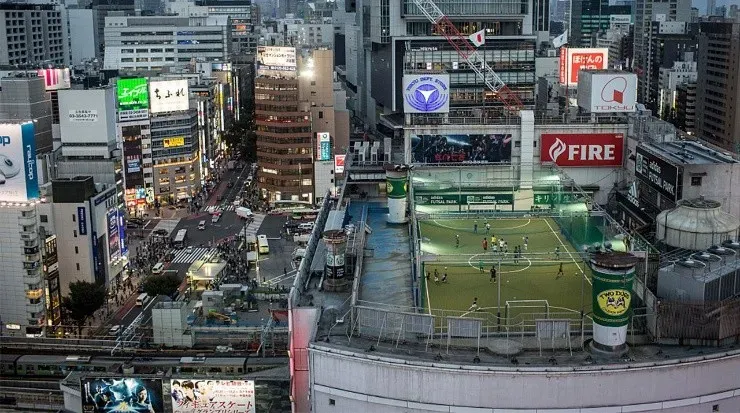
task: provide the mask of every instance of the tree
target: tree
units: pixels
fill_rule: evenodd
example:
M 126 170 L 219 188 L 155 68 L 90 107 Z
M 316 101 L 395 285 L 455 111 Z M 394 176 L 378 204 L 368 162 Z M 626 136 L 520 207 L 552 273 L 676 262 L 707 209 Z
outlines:
M 77 281 L 70 284 L 70 291 L 68 296 L 63 298 L 63 305 L 68 315 L 73 321 L 78 328 L 78 336 L 86 319 L 91 316 L 105 303 L 106 295 L 106 290 L 103 284 L 84 282 L 86 281 Z
M 167 274 L 153 275 L 147 278 L 143 283 L 143 289 L 149 296 L 154 297 L 162 295 L 172 296 L 179 286 L 181 281 L 178 275 L 174 273 L 165 273 Z

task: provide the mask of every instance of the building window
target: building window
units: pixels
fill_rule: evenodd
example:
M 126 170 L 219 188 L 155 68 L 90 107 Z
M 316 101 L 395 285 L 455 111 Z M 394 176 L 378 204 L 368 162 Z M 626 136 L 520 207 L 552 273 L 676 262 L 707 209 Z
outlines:
M 48 221 L 48 216 L 46 215 L 41 214 L 40 217 L 40 222 L 43 223 L 47 223 Z
M 76 263 L 76 268 L 78 272 L 80 269 L 80 264 L 78 263 Z
M 76 215 L 74 214 L 72 215 L 73 219 L 73 222 L 76 222 Z
M 78 246 L 75 246 L 75 254 L 79 254 Z
M 77 230 L 73 230 L 73 236 L 76 237 L 77 237 Z
M 330 397 L 329 401 L 329 405 L 332 406 L 334 406 L 336 404 L 335 399 L 331 399 Z
M 318 113 L 319 119 L 322 119 L 323 117 L 323 111 L 319 111 Z
M 712 406 L 712 412 L 720 412 L 719 405 L 720 404 L 716 404 Z
M 691 186 L 701 186 L 702 184 L 702 177 L 700 176 L 694 176 L 692 177 L 691 178 Z

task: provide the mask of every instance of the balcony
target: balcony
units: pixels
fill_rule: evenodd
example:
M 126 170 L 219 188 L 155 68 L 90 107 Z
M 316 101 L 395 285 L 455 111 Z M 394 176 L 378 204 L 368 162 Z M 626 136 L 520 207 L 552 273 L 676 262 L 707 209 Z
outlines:
M 35 226 L 37 222 L 37 218 L 35 213 L 24 212 L 23 215 L 19 216 L 18 218 L 18 222 L 20 226 Z
M 30 313 L 43 313 L 44 309 L 44 302 L 40 299 L 37 303 L 33 303 L 29 302 L 26 303 L 26 311 Z
M 27 284 L 36 284 L 41 283 L 42 279 L 41 271 L 38 269 L 28 269 L 23 271 L 23 282 Z

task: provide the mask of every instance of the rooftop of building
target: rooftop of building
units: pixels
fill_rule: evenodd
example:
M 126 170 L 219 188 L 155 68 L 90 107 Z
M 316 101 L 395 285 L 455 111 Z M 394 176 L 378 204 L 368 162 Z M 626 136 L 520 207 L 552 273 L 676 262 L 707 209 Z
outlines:
M 725 164 L 733 164 L 740 163 L 738 159 L 729 152 L 699 141 L 687 140 L 679 140 L 667 142 L 643 142 L 641 145 L 656 154 L 673 163 L 680 165 L 702 165 Z

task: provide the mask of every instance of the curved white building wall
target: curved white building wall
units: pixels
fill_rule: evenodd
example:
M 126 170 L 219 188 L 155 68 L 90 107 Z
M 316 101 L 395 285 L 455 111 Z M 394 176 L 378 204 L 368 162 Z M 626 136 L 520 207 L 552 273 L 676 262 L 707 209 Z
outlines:
M 682 360 L 667 360 L 663 362 L 613 366 L 599 366 L 536 368 L 512 368 L 430 363 L 380 357 L 312 345 L 310 350 L 311 376 L 311 402 L 314 412 L 336 412 L 415 413 L 419 412 L 510 413 L 573 412 L 586 413 L 659 412 L 681 413 L 740 412 L 740 352 Z

